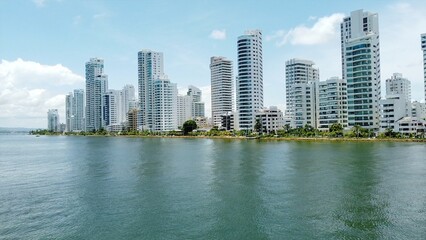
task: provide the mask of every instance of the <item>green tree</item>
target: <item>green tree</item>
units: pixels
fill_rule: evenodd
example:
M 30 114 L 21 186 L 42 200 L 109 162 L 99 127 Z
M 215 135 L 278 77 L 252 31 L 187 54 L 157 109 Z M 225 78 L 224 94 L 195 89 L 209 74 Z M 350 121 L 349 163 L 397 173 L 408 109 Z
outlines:
M 196 129 L 197 129 L 197 125 L 195 121 L 193 120 L 188 120 L 183 124 L 182 128 L 184 135 L 186 135 Z
M 331 125 L 329 129 L 330 135 L 334 137 L 339 137 L 343 136 L 343 126 L 339 123 L 335 123 Z
M 256 121 L 254 128 L 256 132 L 261 133 L 262 133 L 262 124 L 259 118 L 257 118 Z
M 361 126 L 357 125 L 355 125 L 352 129 L 352 131 L 353 135 L 357 138 L 359 138 L 362 133 L 363 129 Z

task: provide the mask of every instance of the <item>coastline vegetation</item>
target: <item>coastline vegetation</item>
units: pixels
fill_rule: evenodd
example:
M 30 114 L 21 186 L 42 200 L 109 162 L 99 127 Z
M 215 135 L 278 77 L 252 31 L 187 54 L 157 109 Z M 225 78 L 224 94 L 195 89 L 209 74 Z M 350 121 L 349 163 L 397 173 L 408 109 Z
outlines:
M 215 127 L 209 130 L 203 130 L 197 129 L 193 122 L 186 122 L 181 130 L 165 132 L 139 131 L 131 131 L 109 132 L 102 128 L 96 131 L 86 132 L 64 132 L 64 133 L 49 131 L 45 129 L 40 129 L 29 132 L 32 135 L 54 135 L 77 136 L 121 136 L 144 137 L 175 137 L 210 138 L 241 138 L 277 140 L 338 140 L 344 141 L 353 140 L 358 140 L 363 141 L 367 140 L 402 141 L 413 141 L 426 142 L 426 138 L 425 133 L 404 135 L 389 129 L 382 133 L 376 134 L 371 130 L 363 128 L 359 126 L 355 126 L 346 132 L 340 124 L 333 124 L 328 131 L 321 131 L 309 125 L 299 128 L 291 128 L 288 124 L 278 131 L 271 133 L 267 133 L 263 132 L 261 127 L 253 131 L 249 130 L 231 131 L 222 130 Z

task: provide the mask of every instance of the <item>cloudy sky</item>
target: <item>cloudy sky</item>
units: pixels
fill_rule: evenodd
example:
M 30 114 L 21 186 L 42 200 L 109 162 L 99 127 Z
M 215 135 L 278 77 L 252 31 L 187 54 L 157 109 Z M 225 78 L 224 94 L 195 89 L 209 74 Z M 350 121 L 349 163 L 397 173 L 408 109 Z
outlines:
M 326 0 L 322 1 L 236 0 L 185 0 L 179 1 L 151 0 L 141 1 L 26 0 L 0 1 L 0 127 L 25 127 L 46 128 L 47 109 L 58 108 L 64 123 L 65 94 L 77 88 L 84 88 L 84 65 L 92 56 L 105 59 L 105 71 L 109 76 L 109 87 L 117 90 L 126 84 L 137 85 L 137 52 L 143 48 L 163 52 L 165 59 L 165 71 L 171 80 L 177 83 L 182 93 L 189 84 L 202 88 L 207 108 L 206 112 L 210 115 L 210 77 L 209 62 L 211 56 L 224 56 L 236 62 L 236 38 L 248 29 L 261 29 L 264 36 L 264 106 L 276 105 L 283 109 L 285 100 L 284 71 L 285 61 L 292 58 L 303 58 L 313 60 L 319 69 L 321 81 L 333 76 L 341 76 L 339 22 L 353 10 L 361 9 L 379 13 L 382 83 L 395 72 L 400 72 L 412 82 L 412 100 L 423 100 L 423 66 L 420 45 L 420 34 L 426 32 L 426 1 L 420 0 L 416 1 L 388 0 L 364 1 Z

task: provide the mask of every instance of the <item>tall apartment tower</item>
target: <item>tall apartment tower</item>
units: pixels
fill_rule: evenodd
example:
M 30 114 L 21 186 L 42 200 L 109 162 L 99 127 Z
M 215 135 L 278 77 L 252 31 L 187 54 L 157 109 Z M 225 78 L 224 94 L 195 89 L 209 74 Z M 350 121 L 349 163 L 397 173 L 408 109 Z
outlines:
M 378 130 L 379 126 L 379 102 L 381 97 L 380 76 L 380 56 L 379 35 L 378 14 L 359 10 L 351 12 L 350 16 L 343 19 L 341 26 L 341 42 L 342 64 L 342 73 L 343 79 L 347 81 L 348 99 L 348 126 L 351 127 L 358 125 L 364 128 Z
M 188 90 L 187 95 L 191 97 L 193 102 L 192 103 L 192 117 L 193 119 L 199 117 L 205 117 L 205 106 L 204 102 L 201 101 L 202 97 L 202 91 L 198 88 L 194 86 L 190 85 L 188 88 Z
M 319 130 L 329 130 L 332 124 L 337 123 L 342 125 L 342 127 L 346 128 L 348 123 L 347 108 L 347 85 L 345 80 L 339 79 L 338 77 L 334 77 L 324 81 L 319 82 L 318 91 L 318 123 L 317 125 Z
M 188 120 L 193 119 L 192 115 L 193 101 L 192 97 L 187 95 L 180 95 L 178 96 L 177 97 L 177 123 L 178 127 L 181 127 L 184 123 L 184 122 Z
M 235 128 L 242 130 L 251 130 L 254 128 L 255 114 L 263 108 L 263 69 L 262 46 L 262 34 L 260 30 L 249 30 L 243 35 L 238 37 L 237 43 L 238 55 L 238 71 L 236 79 L 236 100 L 237 120 Z
M 177 125 L 177 94 L 178 92 L 176 83 L 171 83 L 169 79 L 165 78 L 160 78 L 155 80 L 153 86 L 154 93 L 154 97 L 153 112 L 152 116 L 153 120 L 153 126 L 152 131 L 161 132 L 176 130 L 178 126 Z
M 116 90 L 108 90 L 103 94 L 102 101 L 103 126 L 108 127 L 108 126 L 121 124 L 123 122 L 121 118 L 121 111 L 123 107 L 122 101 L 122 91 Z
M 134 102 L 136 99 L 135 93 L 135 89 L 133 85 L 129 84 L 128 84 L 124 86 L 122 92 L 122 102 L 123 106 L 121 114 L 123 122 L 124 121 L 125 121 L 127 113 L 131 110 L 131 106 Z
M 296 126 L 292 126 L 297 128 L 300 124 L 305 125 L 307 122 L 303 120 L 309 120 L 309 125 L 315 126 L 312 123 L 316 121 L 315 119 L 306 119 L 306 116 L 302 118 L 301 115 L 306 115 L 307 109 L 311 109 L 308 111 L 315 111 L 314 105 L 314 101 L 309 98 L 304 97 L 301 91 L 295 91 L 296 85 L 298 89 L 307 88 L 314 88 L 316 83 L 319 81 L 319 69 L 314 67 L 315 63 L 313 61 L 301 59 L 291 59 L 286 62 L 286 66 L 285 70 L 286 74 L 285 84 L 286 88 L 286 115 L 290 116 L 295 120 Z M 310 102 L 302 102 L 301 98 L 308 100 Z M 296 115 L 296 108 L 298 109 L 298 113 Z M 300 105 L 305 104 L 305 108 Z M 309 94 L 312 92 L 308 90 Z M 311 90 L 314 91 L 315 89 Z
M 391 95 L 403 95 L 404 98 L 406 102 L 411 102 L 411 83 L 408 79 L 404 78 L 403 77 L 401 73 L 395 73 L 388 79 L 386 79 L 386 96 Z
M 421 35 L 421 47 L 423 52 L 424 74 L 424 89 L 425 103 L 426 101 L 426 33 L 422 34 Z
M 58 109 L 49 109 L 47 114 L 48 122 L 48 130 L 54 132 L 58 132 L 60 131 L 59 116 Z
M 153 118 L 154 102 L 154 81 L 157 79 L 161 79 L 165 78 L 164 74 L 163 59 L 163 53 L 149 50 L 143 50 L 138 52 L 138 87 L 140 111 L 139 120 L 139 127 L 145 130 L 153 130 L 154 122 Z
M 233 81 L 232 61 L 225 59 L 227 58 L 214 56 L 215 57 L 211 57 L 210 67 L 211 73 L 211 104 L 213 125 L 220 127 L 222 122 L 222 118 L 221 115 L 226 114 L 232 112 L 233 98 Z
M 108 87 L 108 76 L 104 74 L 104 60 L 97 58 L 91 58 L 89 62 L 86 63 L 86 131 L 98 130 L 105 126 L 102 125 L 102 95 L 107 91 Z
M 65 110 L 66 118 L 66 131 L 70 132 L 75 131 L 84 131 L 85 126 L 84 121 L 84 90 L 82 89 L 75 89 L 74 92 L 70 92 L 66 97 L 66 112 Z
M 66 130 L 67 132 L 71 132 L 73 128 L 72 123 L 73 125 L 73 111 L 72 113 L 73 107 L 73 93 L 71 92 L 65 96 L 65 116 L 66 122 L 65 120 L 66 126 Z

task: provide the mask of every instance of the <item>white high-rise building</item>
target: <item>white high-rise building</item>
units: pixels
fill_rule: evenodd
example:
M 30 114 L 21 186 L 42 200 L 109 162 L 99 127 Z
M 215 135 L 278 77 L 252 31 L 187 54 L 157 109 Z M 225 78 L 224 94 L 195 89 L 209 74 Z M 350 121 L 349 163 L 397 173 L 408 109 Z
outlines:
M 310 81 L 306 83 L 297 83 L 293 85 L 294 93 L 294 100 L 293 109 L 294 111 L 292 116 L 294 120 L 292 123 L 294 124 L 292 127 L 300 128 L 306 126 L 304 125 L 309 125 L 317 129 L 317 95 L 318 81 Z
M 85 129 L 85 119 L 84 112 L 85 102 L 84 97 L 85 99 L 84 90 L 82 89 L 76 89 L 74 90 L 73 103 L 73 111 L 72 109 L 73 115 L 73 119 L 72 123 L 73 123 L 72 131 L 84 131 Z
M 122 102 L 122 91 L 116 90 L 109 90 L 103 94 L 102 110 L 103 118 L 103 126 L 108 127 L 112 126 L 113 125 L 118 125 L 122 123 L 121 114 L 123 106 Z
M 59 116 L 58 109 L 49 109 L 47 114 L 48 124 L 48 130 L 54 132 L 59 132 L 60 130 Z
M 375 130 L 379 130 L 379 102 L 381 97 L 380 76 L 380 56 L 379 35 L 378 14 L 358 10 L 351 12 L 350 16 L 343 19 L 341 26 L 341 39 L 342 69 L 343 79 L 347 81 L 348 99 L 348 125 L 351 127 L 358 125 L 362 127 Z
M 163 53 L 149 50 L 143 50 L 138 52 L 138 93 L 140 109 L 139 126 L 144 130 L 153 130 L 154 124 L 153 114 L 154 108 L 154 81 L 157 79 L 164 79 L 163 57 Z
M 332 124 L 337 123 L 341 124 L 345 129 L 348 125 L 347 106 L 347 90 L 346 81 L 338 78 L 339 77 L 334 77 L 324 81 L 319 82 L 318 91 L 318 129 L 323 130 L 328 130 Z
M 426 119 L 426 103 L 422 103 L 417 101 L 413 101 L 411 105 L 411 115 L 412 117 L 416 117 L 420 119 Z
M 98 130 L 103 127 L 102 122 L 102 95 L 107 91 L 108 87 L 108 77 L 104 73 L 104 60 L 97 58 L 91 58 L 89 62 L 86 63 L 86 127 L 86 131 Z
M 238 51 L 238 71 L 236 79 L 236 106 L 237 114 L 235 128 L 241 130 L 253 130 L 255 121 L 255 114 L 263 108 L 263 73 L 262 40 L 262 34 L 260 30 L 249 30 L 243 35 L 238 37 L 237 43 Z
M 198 117 L 205 117 L 205 105 L 203 101 L 202 103 L 202 91 L 198 88 L 194 86 L 190 85 L 188 88 L 188 90 L 187 95 L 191 97 L 192 97 L 193 102 L 192 105 L 192 118 L 194 119 Z
M 82 89 L 75 89 L 74 92 L 70 92 L 66 97 L 66 108 L 65 112 L 66 116 L 66 131 L 70 132 L 75 131 L 84 131 L 85 126 L 84 121 L 84 90 Z
M 407 102 L 411 102 L 411 83 L 408 79 L 404 78 L 403 78 L 401 73 L 395 73 L 388 79 L 386 79 L 386 95 L 397 95 L 402 94 Z
M 295 86 L 306 88 L 301 85 L 306 84 L 309 88 L 314 86 L 310 83 L 319 81 L 319 72 L 318 68 L 312 67 L 316 64 L 313 61 L 300 59 L 292 59 L 287 61 L 285 70 L 286 74 L 285 84 L 286 88 L 286 115 L 287 115 L 299 120 L 293 122 L 298 126 L 301 124 L 307 123 L 301 119 L 300 115 L 304 113 L 299 111 L 307 111 L 301 108 L 301 102 L 300 98 L 304 97 L 300 95 L 303 93 L 299 91 L 295 92 Z M 295 115 L 296 107 L 298 110 L 298 116 Z M 309 106 L 312 111 L 315 111 L 316 109 Z M 299 99 L 296 100 L 296 95 L 297 94 Z M 312 104 L 308 102 L 308 106 Z M 313 122 L 310 119 L 309 122 Z
M 181 96 L 177 96 L 177 123 L 178 127 L 181 127 L 185 121 L 192 119 L 193 119 L 192 115 L 193 101 L 192 97 L 187 95 L 179 95 Z
M 424 89 L 425 103 L 426 101 L 426 33 L 422 34 L 421 35 L 421 47 L 423 52 L 423 56 L 424 78 Z
M 131 108 L 130 107 L 131 104 L 134 104 L 134 102 L 136 99 L 135 93 L 135 89 L 133 85 L 128 84 L 124 86 L 122 92 L 122 103 L 123 105 L 121 115 L 121 122 L 124 122 L 126 118 L 126 114 L 128 113 Z
M 178 92 L 176 83 L 171 83 L 169 79 L 164 78 L 154 80 L 153 90 L 154 90 L 154 106 L 152 115 L 153 119 L 153 127 L 152 131 L 160 132 L 176 130 L 178 126 L 177 125 L 177 94 Z
M 220 127 L 222 122 L 222 115 L 227 113 L 232 112 L 233 102 L 233 78 L 232 61 L 228 60 L 223 57 L 215 57 L 211 57 L 210 69 L 211 71 L 211 106 L 213 125 Z
M 65 112 L 66 126 L 66 130 L 67 132 L 71 132 L 73 127 L 72 125 L 73 123 L 73 93 L 71 92 L 65 96 Z

